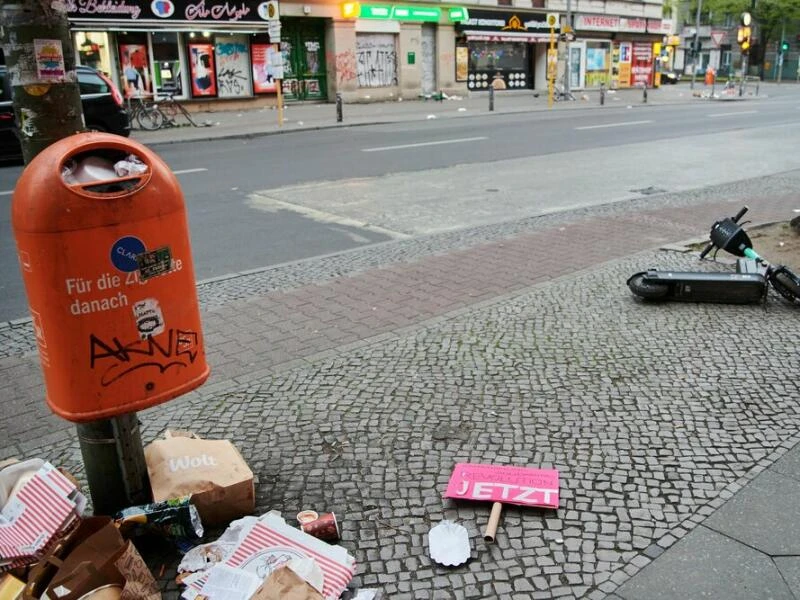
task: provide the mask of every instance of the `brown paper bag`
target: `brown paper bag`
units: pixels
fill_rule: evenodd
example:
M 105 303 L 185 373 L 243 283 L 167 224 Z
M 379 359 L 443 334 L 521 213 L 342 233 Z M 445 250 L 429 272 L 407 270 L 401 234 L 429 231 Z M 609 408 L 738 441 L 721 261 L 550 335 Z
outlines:
M 196 505 L 204 525 L 221 525 L 254 512 L 255 503 L 253 473 L 231 441 L 202 439 L 189 432 L 174 432 L 166 431 L 164 440 L 157 440 L 145 447 L 145 456 L 153 494 L 155 502 L 190 495 L 192 503 Z
M 45 600 L 71 600 L 76 599 L 91 591 L 103 586 L 116 586 L 122 590 L 121 600 L 157 600 L 161 598 L 158 585 L 133 544 L 124 540 L 109 517 L 93 517 L 84 520 L 78 528 L 40 562 L 31 574 L 36 580 L 36 586 L 27 586 L 25 598 L 39 598 L 38 589 L 46 588 L 41 598 Z M 54 566 L 58 568 L 53 576 L 51 570 Z
M 272 572 L 265 582 L 261 585 L 251 597 L 250 600 L 323 600 L 323 596 L 309 584 L 288 567 L 284 566 L 279 568 Z

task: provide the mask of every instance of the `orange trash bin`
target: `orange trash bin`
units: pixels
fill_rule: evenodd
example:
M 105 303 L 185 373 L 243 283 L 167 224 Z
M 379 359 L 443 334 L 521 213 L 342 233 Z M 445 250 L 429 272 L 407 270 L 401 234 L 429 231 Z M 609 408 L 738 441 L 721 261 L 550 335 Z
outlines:
M 165 402 L 200 386 L 208 376 L 183 194 L 174 174 L 156 154 L 137 142 L 105 133 L 81 133 L 58 141 L 41 152 L 23 171 L 12 197 L 12 225 L 44 375 L 48 405 L 57 415 L 74 422 L 94 421 L 133 412 Z
M 716 73 L 712 66 L 708 66 L 705 75 L 705 85 L 714 85 L 715 81 L 715 77 Z

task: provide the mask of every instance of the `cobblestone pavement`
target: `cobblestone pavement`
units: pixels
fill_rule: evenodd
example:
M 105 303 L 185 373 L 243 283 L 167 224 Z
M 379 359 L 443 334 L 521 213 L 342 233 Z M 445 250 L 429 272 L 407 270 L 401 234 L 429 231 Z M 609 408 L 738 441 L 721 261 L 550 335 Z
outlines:
M 203 285 L 205 330 L 215 381 L 182 399 L 141 413 L 146 441 L 167 427 L 190 428 L 204 436 L 234 439 L 257 476 L 257 511 L 279 509 L 288 517 L 303 508 L 335 511 L 343 524 L 343 542 L 360 564 L 355 585 L 381 588 L 394 598 L 604 598 L 690 531 L 758 472 L 796 444 L 800 422 L 792 376 L 798 371 L 796 311 L 773 296 L 767 306 L 649 305 L 635 301 L 623 282 L 633 272 L 653 265 L 697 266 L 693 256 L 653 251 L 656 246 L 701 235 L 715 218 L 733 213 L 746 198 L 754 220 L 785 219 L 798 204 L 794 195 L 800 172 L 698 192 L 613 205 L 455 234 L 393 243 L 274 270 L 272 285 L 269 271 Z M 442 494 L 453 463 L 462 461 L 554 467 L 561 471 L 562 502 L 558 511 L 507 508 L 496 545 L 485 545 L 480 534 L 490 506 L 443 501 Z M 45 415 L 36 385 L 36 360 L 17 345 L 0 364 L 13 411 L 4 412 L 2 457 L 40 454 L 82 476 L 79 453 L 71 428 Z M 454 519 L 469 528 L 474 557 L 465 567 L 444 569 L 428 559 L 426 531 L 443 518 Z M 165 565 L 165 598 L 175 597 L 174 556 L 149 552 L 152 566 Z M 223 295 L 239 283 L 246 292 L 217 304 L 209 300 L 216 285 Z M 1 332 L 12 346 L 25 325 L 8 325 Z

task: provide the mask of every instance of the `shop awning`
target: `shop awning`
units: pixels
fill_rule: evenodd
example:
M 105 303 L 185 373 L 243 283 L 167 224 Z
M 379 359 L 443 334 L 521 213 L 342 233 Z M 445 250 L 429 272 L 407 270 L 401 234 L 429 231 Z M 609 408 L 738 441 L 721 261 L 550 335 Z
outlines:
M 535 43 L 549 41 L 550 33 L 543 33 L 513 32 L 512 31 L 495 33 L 491 32 L 470 30 L 465 30 L 462 32 L 466 37 L 467 41 L 507 42 Z

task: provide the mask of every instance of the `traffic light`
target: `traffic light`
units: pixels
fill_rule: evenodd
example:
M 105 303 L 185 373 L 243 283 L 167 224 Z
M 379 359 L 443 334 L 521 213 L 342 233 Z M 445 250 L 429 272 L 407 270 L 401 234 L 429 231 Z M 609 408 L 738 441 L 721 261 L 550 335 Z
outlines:
M 746 53 L 750 50 L 751 46 L 751 27 L 742 25 L 738 28 L 737 37 L 737 42 L 739 43 L 740 49 L 742 53 Z
M 783 40 L 780 46 L 781 52 L 788 52 L 790 48 L 789 42 L 785 40 Z

